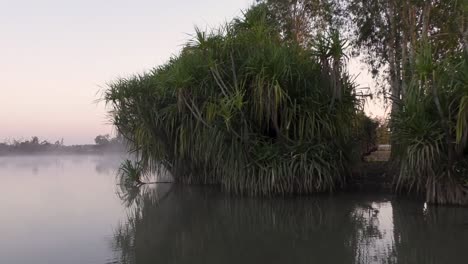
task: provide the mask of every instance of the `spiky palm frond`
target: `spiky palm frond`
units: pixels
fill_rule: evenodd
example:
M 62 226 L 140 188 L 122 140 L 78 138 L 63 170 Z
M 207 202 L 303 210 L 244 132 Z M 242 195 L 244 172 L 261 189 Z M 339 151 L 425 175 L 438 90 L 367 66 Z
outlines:
M 432 58 L 432 48 L 426 43 L 421 48 L 415 62 L 415 70 L 408 87 L 408 92 L 403 100 L 403 108 L 392 121 L 393 127 L 393 137 L 396 144 L 392 150 L 400 166 L 400 170 L 396 179 L 397 188 L 415 189 L 425 194 L 427 202 L 445 204 L 468 204 L 467 163 L 468 158 L 465 154 L 468 146 L 466 139 L 466 126 L 468 95 L 466 57 L 461 53 L 455 56 L 437 60 Z
M 120 133 L 130 142 L 144 169 L 154 170 L 162 166 L 170 170 L 177 182 L 219 184 L 228 190 L 242 193 L 267 195 L 277 193 L 306 193 L 331 190 L 343 183 L 350 170 L 350 157 L 358 102 L 354 93 L 354 84 L 337 64 L 329 66 L 335 70 L 334 74 L 327 72 L 312 50 L 293 43 L 283 41 L 280 33 L 269 22 L 265 10 L 255 8 L 245 14 L 245 18 L 236 20 L 219 30 L 205 33 L 198 30 L 196 40 L 190 41 L 178 57 L 173 57 L 168 63 L 148 73 L 127 79 L 121 79 L 109 85 L 104 99 L 113 107 L 113 121 Z M 332 53 L 327 59 L 338 63 L 340 54 Z
M 140 162 L 132 162 L 132 161 L 127 159 L 127 160 L 123 161 L 119 168 L 117 175 L 118 175 L 119 179 L 120 185 L 125 186 L 133 186 L 142 184 L 141 178 L 143 177 L 143 169 Z

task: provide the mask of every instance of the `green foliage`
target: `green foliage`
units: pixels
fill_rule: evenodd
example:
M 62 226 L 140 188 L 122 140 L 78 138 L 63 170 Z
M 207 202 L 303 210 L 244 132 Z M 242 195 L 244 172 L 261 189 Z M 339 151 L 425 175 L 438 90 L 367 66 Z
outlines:
M 465 99 L 468 94 L 468 84 L 466 77 L 468 71 L 466 55 L 460 55 L 441 60 L 432 59 L 430 46 L 421 46 L 415 65 L 416 70 L 413 76 L 406 96 L 403 101 L 402 111 L 396 115 L 392 122 L 394 139 L 397 143 L 393 149 L 400 166 L 400 170 L 397 180 L 398 187 L 417 190 L 425 193 L 428 202 L 437 203 L 468 204 L 467 166 L 466 117 Z
M 142 184 L 141 179 L 144 171 L 141 165 L 141 163 L 137 162 L 132 162 L 132 161 L 127 159 L 123 162 L 122 163 L 118 171 L 119 183 L 120 181 L 119 185 L 123 188 L 128 187 L 133 187 L 133 186 Z
M 345 6 L 341 0 L 257 0 L 260 4 L 265 6 L 269 12 L 269 16 L 284 37 L 285 40 L 295 42 L 305 46 L 313 45 L 317 36 L 331 30 L 337 30 L 344 26 L 345 21 L 343 15 Z
M 356 38 L 353 45 L 360 51 L 364 51 L 364 59 L 372 68 L 375 75 L 381 74 L 391 92 L 392 106 L 392 118 L 390 122 L 392 131 L 392 154 L 400 169 L 396 181 L 398 188 L 417 190 L 425 194 L 427 202 L 463 204 L 468 204 L 466 164 L 468 102 L 467 75 L 468 71 L 466 53 L 468 49 L 468 2 L 464 0 L 454 0 L 412 1 L 400 0 L 384 1 L 380 0 L 374 1 L 352 0 L 347 7 L 352 15 Z
M 197 31 L 193 39 L 187 43 L 179 56 L 171 58 L 169 62 L 147 73 L 113 82 L 105 94 L 105 99 L 113 108 L 113 121 L 121 135 L 128 141 L 139 158 L 143 169 L 156 170 L 163 166 L 173 174 L 175 181 L 186 183 L 220 184 L 229 191 L 257 195 L 296 193 L 307 193 L 333 190 L 339 184 L 343 184 L 350 169 L 350 156 L 358 101 L 353 93 L 354 85 L 343 71 L 342 50 L 337 49 L 344 42 L 337 36 L 332 40 L 334 52 L 327 52 L 319 59 L 316 51 L 285 40 L 276 26 L 270 21 L 271 17 L 263 4 L 246 11 L 244 16 L 212 32 Z
M 456 75 L 456 79 L 454 80 L 454 84 L 457 90 L 461 96 L 459 100 L 457 120 L 456 131 L 456 136 L 457 144 L 465 147 L 468 143 L 468 124 L 467 126 L 468 118 L 468 54 L 466 51 L 464 56 L 465 56 L 459 66 L 458 74 Z

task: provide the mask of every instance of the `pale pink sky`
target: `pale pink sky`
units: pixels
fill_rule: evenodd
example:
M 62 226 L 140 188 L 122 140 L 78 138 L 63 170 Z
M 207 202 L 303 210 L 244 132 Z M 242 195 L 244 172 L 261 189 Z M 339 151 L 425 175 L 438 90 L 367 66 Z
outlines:
M 147 70 L 166 61 L 172 54 L 176 54 L 192 32 L 195 25 L 204 28 L 210 28 L 241 14 L 241 10 L 246 8 L 254 1 L 248 0 L 231 0 L 227 1 L 211 0 L 198 1 L 188 0 L 161 1 L 153 0 L 115 0 L 111 1 L 81 0 L 72 1 L 54 0 L 0 0 L 0 142 L 12 138 L 28 138 L 34 135 L 53 141 L 64 137 L 65 144 L 77 144 L 92 143 L 95 136 L 99 134 L 112 133 L 112 128 L 108 123 L 103 103 L 93 103 L 99 96 L 99 90 L 105 87 L 106 83 L 120 76 L 125 76 Z M 358 80 L 362 86 L 369 86 L 371 81 L 367 73 L 362 73 Z M 353 71 L 360 67 L 353 67 Z

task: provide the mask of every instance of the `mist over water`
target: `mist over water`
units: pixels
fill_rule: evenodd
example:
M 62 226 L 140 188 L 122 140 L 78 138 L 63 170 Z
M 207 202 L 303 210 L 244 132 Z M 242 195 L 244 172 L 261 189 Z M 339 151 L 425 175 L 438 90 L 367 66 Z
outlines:
M 105 263 L 112 255 L 108 246 L 112 238 L 113 226 L 123 215 L 124 211 L 119 200 L 115 194 L 116 187 L 114 177 L 115 171 L 121 159 L 119 155 L 104 156 L 96 155 L 92 156 L 76 155 L 38 155 L 34 156 L 18 156 L 0 157 L 0 213 L 0 263 L 22 264 L 31 263 L 46 263 L 53 264 L 58 263 Z
M 421 202 L 385 195 L 353 194 L 320 195 L 305 197 L 253 198 L 232 196 L 211 187 L 184 186 L 169 184 L 148 185 L 136 190 L 123 190 L 117 185 L 115 174 L 124 155 L 38 155 L 0 157 L 0 263 L 16 264 L 111 263 L 133 264 L 158 263 L 417 263 L 463 263 L 468 257 L 466 246 L 468 242 L 468 212 L 465 208 L 424 206 Z

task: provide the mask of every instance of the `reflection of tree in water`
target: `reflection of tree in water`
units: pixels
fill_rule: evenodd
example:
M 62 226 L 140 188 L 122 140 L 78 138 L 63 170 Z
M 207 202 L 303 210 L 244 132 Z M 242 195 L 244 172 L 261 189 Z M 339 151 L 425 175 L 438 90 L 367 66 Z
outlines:
M 411 264 L 422 263 L 427 264 L 446 264 L 468 263 L 468 210 L 462 207 L 436 206 L 430 206 L 425 209 L 423 203 L 401 199 L 393 202 L 393 210 L 395 230 L 396 246 L 399 263 Z
M 355 231 L 356 254 L 355 259 L 356 263 L 377 263 L 381 264 L 386 263 L 396 263 L 396 254 L 394 246 L 392 209 L 391 201 L 383 201 L 378 203 L 374 202 L 369 205 L 357 207 L 354 212 L 354 219 L 360 226 Z
M 246 198 L 229 196 L 209 188 L 160 185 L 156 188 L 148 190 L 135 200 L 139 204 L 132 209 L 127 222 L 116 230 L 114 242 L 115 250 L 120 253 L 119 259 L 123 263 L 312 263 L 367 263 L 356 257 L 363 239 L 358 236 L 360 232 L 366 234 L 371 233 L 375 237 L 381 236 L 374 222 L 368 220 L 366 214 L 370 210 L 360 198 L 322 196 L 311 198 Z M 377 257 L 388 259 L 387 255 Z

